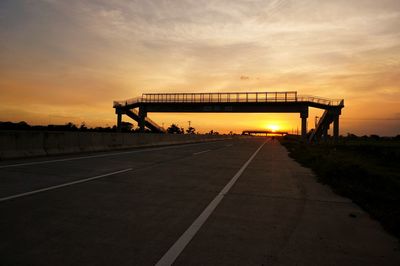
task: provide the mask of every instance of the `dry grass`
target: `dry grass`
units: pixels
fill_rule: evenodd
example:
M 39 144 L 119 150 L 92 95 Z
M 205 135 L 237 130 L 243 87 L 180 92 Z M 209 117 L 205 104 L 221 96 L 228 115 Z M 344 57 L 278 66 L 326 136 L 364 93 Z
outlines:
M 400 239 L 400 141 L 392 139 L 384 139 L 362 138 L 356 139 L 344 138 L 337 144 L 328 144 L 310 145 L 304 144 L 296 138 L 286 137 L 281 139 L 281 143 L 289 150 L 290 156 L 303 165 L 312 168 L 317 175 L 320 182 L 330 185 L 335 192 L 351 199 L 365 210 L 374 218 L 381 222 L 385 229 Z

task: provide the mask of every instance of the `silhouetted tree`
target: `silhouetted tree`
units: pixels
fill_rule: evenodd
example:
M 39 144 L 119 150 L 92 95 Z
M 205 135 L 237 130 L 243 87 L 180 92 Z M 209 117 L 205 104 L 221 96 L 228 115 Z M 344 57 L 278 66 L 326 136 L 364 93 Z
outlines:
M 355 134 L 349 133 L 347 133 L 347 138 L 351 140 L 354 140 L 358 138 Z
M 67 122 L 69 123 L 65 124 L 64 129 L 68 131 L 74 131 L 78 129 L 76 125 L 71 122 Z
M 207 133 L 205 134 L 214 135 L 219 135 L 219 132 L 212 130 L 211 130 Z
M 88 128 L 87 127 L 85 123 L 86 122 L 82 122 L 80 127 L 79 130 L 82 131 L 87 131 Z
M 121 122 L 121 131 L 124 132 L 128 132 L 132 131 L 133 125 L 132 123 L 126 122 Z
M 30 128 L 30 126 L 24 121 L 22 121 L 17 123 L 9 122 L 0 122 L 0 129 L 5 130 L 29 130 Z
M 48 131 L 81 131 L 86 132 L 84 131 L 97 132 L 116 132 L 118 128 L 114 125 L 111 129 L 111 127 L 99 127 L 91 128 L 87 127 L 84 122 L 78 127 L 71 122 L 63 125 L 51 125 L 43 126 L 41 125 L 31 126 L 24 121 L 16 123 L 10 122 L 0 122 L 0 130 L 25 130 Z M 122 132 L 133 132 L 133 125 L 127 122 L 123 122 L 122 127 Z
M 167 133 L 172 134 L 183 134 L 184 132 L 184 130 L 183 129 L 178 127 L 177 125 L 173 124 L 171 126 L 167 128 Z
M 379 140 L 380 138 L 380 136 L 378 135 L 372 134 L 374 135 L 370 135 L 370 139 L 375 140 Z
M 25 129 L 29 129 L 31 127 L 24 121 L 22 121 L 17 124 L 19 128 Z
M 191 127 L 189 127 L 186 131 L 187 134 L 195 134 L 195 128 Z

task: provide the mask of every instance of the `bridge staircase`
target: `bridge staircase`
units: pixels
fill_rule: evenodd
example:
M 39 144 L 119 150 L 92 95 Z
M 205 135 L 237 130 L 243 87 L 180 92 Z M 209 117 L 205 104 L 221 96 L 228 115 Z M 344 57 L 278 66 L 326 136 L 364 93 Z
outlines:
M 145 117 L 144 120 L 144 125 L 153 132 L 160 133 L 164 133 L 167 131 L 162 127 L 160 126 L 148 117 Z M 138 111 L 134 109 L 129 109 L 131 110 L 125 110 L 125 114 L 137 122 L 140 123 L 140 118 L 139 113 Z
M 310 135 L 309 136 L 309 142 L 315 142 L 321 139 L 326 140 L 327 140 L 328 136 L 328 131 L 330 127 L 331 124 L 335 122 L 335 121 L 339 116 L 341 112 L 340 113 L 340 108 L 336 108 L 332 109 L 326 109 L 323 114 L 318 121 L 318 122 L 314 130 L 312 130 Z M 343 106 L 343 103 L 341 103 L 341 106 Z
M 327 110 L 325 110 L 323 114 L 320 118 L 314 130 L 312 130 L 310 135 L 309 137 L 309 141 L 311 142 L 321 138 L 324 134 L 329 128 L 330 123 L 333 122 L 333 121 L 330 114 L 329 116 L 329 111 Z

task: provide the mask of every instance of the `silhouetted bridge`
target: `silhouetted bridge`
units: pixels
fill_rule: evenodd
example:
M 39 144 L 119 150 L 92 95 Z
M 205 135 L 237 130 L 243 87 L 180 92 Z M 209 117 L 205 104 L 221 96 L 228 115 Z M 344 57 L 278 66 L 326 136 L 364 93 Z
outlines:
M 268 136 L 270 134 L 275 135 L 279 135 L 283 136 L 288 134 L 289 133 L 284 131 L 280 131 L 262 130 L 244 130 L 243 132 L 242 130 L 242 135 L 263 135 Z
M 137 121 L 141 131 L 145 131 L 145 126 L 154 132 L 165 132 L 165 130 L 146 116 L 151 112 L 189 112 L 219 113 L 223 112 L 240 113 L 300 113 L 301 122 L 301 135 L 305 140 L 307 137 L 307 125 L 308 111 L 309 107 L 319 108 L 325 110 L 314 131 L 310 132 L 309 141 L 317 140 L 324 136 L 327 136 L 329 127 L 333 122 L 333 135 L 336 140 L 339 135 L 339 117 L 344 106 L 344 99 L 337 100 L 327 99 L 319 97 L 298 95 L 296 91 L 289 92 L 274 92 L 220 93 L 146 93 L 139 97 L 122 101 L 114 101 L 114 106 L 117 116 L 117 125 L 119 129 L 121 128 L 122 116 L 124 114 Z

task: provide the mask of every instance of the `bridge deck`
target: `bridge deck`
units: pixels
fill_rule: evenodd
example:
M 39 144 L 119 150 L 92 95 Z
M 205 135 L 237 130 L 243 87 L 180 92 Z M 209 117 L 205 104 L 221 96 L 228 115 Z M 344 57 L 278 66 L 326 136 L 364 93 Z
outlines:
M 338 107 L 343 106 L 343 99 L 328 99 L 320 97 L 302 95 L 298 95 L 296 91 L 290 91 L 288 92 L 247 92 L 211 93 L 150 93 L 142 94 L 142 96 L 122 101 L 114 101 L 114 108 L 129 107 L 136 107 L 141 104 L 148 104 L 155 103 L 159 104 L 166 103 L 177 103 L 175 104 L 184 103 L 235 103 L 303 103 L 320 108 L 329 107 Z

